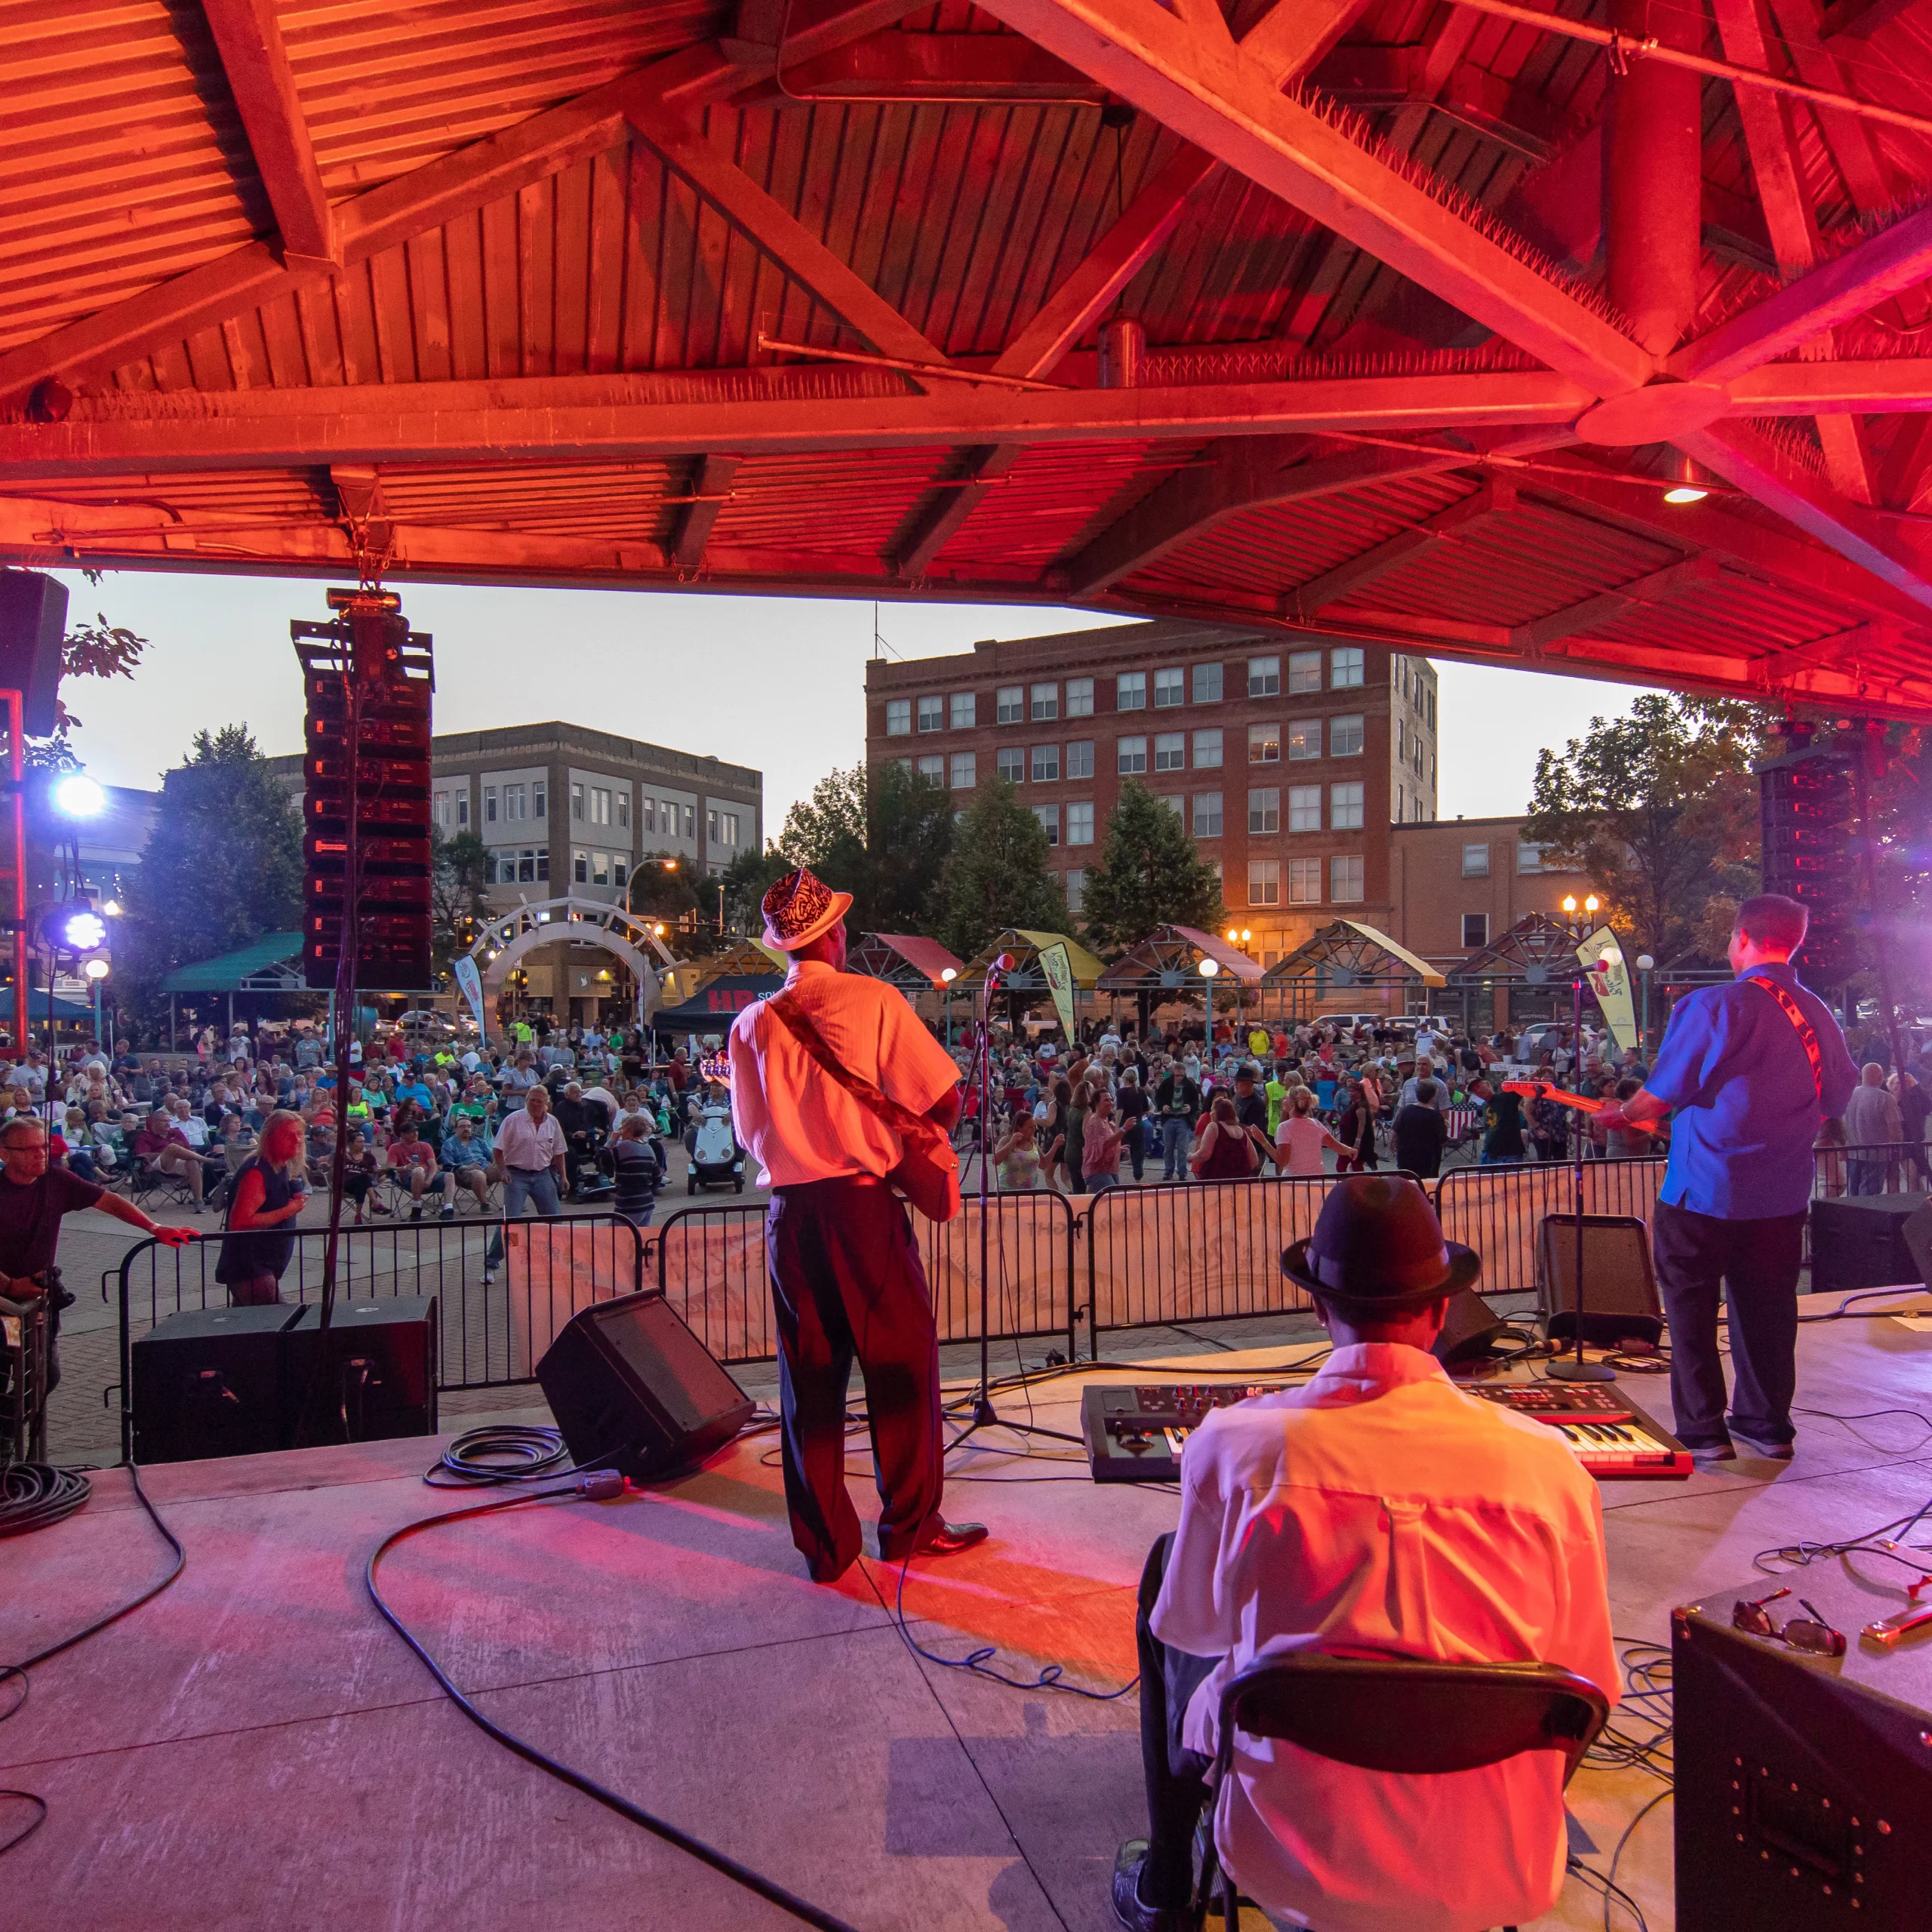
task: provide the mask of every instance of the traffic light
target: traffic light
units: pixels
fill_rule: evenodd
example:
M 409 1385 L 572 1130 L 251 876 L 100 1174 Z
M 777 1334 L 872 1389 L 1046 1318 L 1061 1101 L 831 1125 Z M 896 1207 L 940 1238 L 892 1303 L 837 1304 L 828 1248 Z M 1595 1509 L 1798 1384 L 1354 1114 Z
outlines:
M 395 593 L 331 589 L 328 600 L 337 617 L 327 625 L 297 621 L 291 629 L 305 679 L 303 967 L 306 985 L 319 990 L 335 986 L 346 911 L 352 910 L 356 940 L 354 983 L 361 991 L 411 991 L 426 989 L 431 982 L 430 734 L 433 676 L 429 636 L 410 632 Z M 352 858 L 355 879 L 355 905 L 346 907 Z
M 1762 890 L 1796 899 L 1807 908 L 1810 924 L 1798 961 L 1808 981 L 1826 986 L 1838 986 L 1860 970 L 1859 901 L 1861 877 L 1854 841 L 1857 751 L 1804 747 L 1759 767 Z

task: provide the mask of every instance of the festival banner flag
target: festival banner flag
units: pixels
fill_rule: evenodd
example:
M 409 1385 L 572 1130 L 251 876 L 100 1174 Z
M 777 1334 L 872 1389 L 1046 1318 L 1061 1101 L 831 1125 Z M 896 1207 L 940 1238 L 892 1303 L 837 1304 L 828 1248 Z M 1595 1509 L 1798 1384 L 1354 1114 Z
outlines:
M 1075 1034 L 1073 974 L 1068 948 L 1063 940 L 1042 949 L 1038 956 L 1063 1030 L 1070 1048 Z
M 1611 929 L 1606 925 L 1589 936 L 1577 950 L 1615 1046 L 1620 1051 L 1637 1045 L 1637 1030 L 1629 972 L 1620 946 Z
M 488 1034 L 481 979 L 474 959 L 466 955 L 457 957 L 453 963 L 454 975 L 460 989 L 475 1013 L 480 1032 L 487 1038 Z

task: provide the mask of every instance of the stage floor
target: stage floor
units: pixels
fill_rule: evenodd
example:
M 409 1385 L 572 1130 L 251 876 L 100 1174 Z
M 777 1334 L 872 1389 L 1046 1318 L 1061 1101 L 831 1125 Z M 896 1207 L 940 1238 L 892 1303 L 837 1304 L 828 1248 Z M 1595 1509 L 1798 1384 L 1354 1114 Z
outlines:
M 366 1600 L 362 1569 L 379 1538 L 410 1518 L 477 1500 L 421 1484 L 432 1445 L 417 1440 L 153 1469 L 147 1487 L 189 1552 L 186 1574 L 156 1602 L 35 1675 L 30 1701 L 0 1730 L 0 1782 L 42 1794 L 48 1822 L 7 1860 L 5 1923 L 14 1930 L 380 1926 L 398 1932 L 571 1932 L 608 1927 L 776 1928 L 797 1921 L 500 1749 L 451 1707 Z M 791 1546 L 770 1435 L 744 1438 L 706 1470 L 653 1493 L 513 1510 L 407 1543 L 384 1566 L 389 1595 L 454 1676 L 498 1721 L 863 1929 L 1097 1932 L 1112 1924 L 1106 1882 L 1118 1841 L 1143 1830 L 1133 1697 L 1107 1704 L 981 1681 L 913 1656 L 891 1614 L 899 1571 L 865 1561 L 833 1589 L 812 1586 Z M 948 1513 L 990 1524 L 983 1549 L 909 1571 L 904 1610 L 920 1642 L 946 1656 L 996 1644 L 1023 1677 L 1049 1660 L 1095 1689 L 1131 1678 L 1134 1587 L 1149 1540 L 1176 1520 L 1172 1494 L 1091 1484 L 1081 1463 L 1019 1460 L 987 1448 L 953 1457 Z M 1681 1483 L 1605 1486 L 1616 1631 L 1666 1642 L 1670 1607 L 1749 1576 L 1754 1552 L 1798 1537 L 1836 1537 L 1906 1512 L 1932 1493 L 1932 1429 L 1896 1416 L 1854 1424 L 1807 1416 L 1792 1465 L 1745 1460 Z M 0 1658 L 25 1655 L 137 1590 L 166 1558 L 122 1472 L 106 1472 L 75 1518 L 0 1548 Z M 1803 1329 L 1800 1403 L 1825 1411 L 1923 1410 L 1932 1335 L 1882 1317 Z M 1571 1810 L 1598 1868 L 1657 1781 L 1586 1768 L 1571 1785 Z M 1663 1804 L 1631 1838 L 1617 1874 L 1659 1932 L 1672 1925 L 1670 1806 Z M 1260 1368 L 1306 1351 L 1307 1342 L 1186 1359 L 1186 1372 Z M 1601 1927 L 1602 1899 L 1573 1878 L 1544 1927 Z M 1080 1377 L 1032 1392 L 1040 1422 L 1075 1429 Z M 861 1513 L 875 1507 L 860 1438 L 850 1467 Z M 1667 1417 L 1663 1378 L 1632 1381 L 1638 1402 Z M 0 1800 L 0 1836 L 24 1813 Z

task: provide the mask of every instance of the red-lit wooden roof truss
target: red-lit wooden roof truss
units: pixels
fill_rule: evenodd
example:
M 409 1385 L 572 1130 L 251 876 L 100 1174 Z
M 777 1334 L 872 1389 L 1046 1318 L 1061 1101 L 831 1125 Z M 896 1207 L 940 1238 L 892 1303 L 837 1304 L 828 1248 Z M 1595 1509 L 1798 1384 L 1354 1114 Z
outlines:
M 1932 716 L 1932 531 L 1925 502 L 1932 396 L 1932 0 L 1592 0 L 1571 20 L 1492 0 L 987 0 L 909 9 L 897 0 L 434 0 L 401 11 L 359 0 L 14 0 L 2 27 L 10 93 L 0 158 L 0 555 L 10 561 L 331 574 L 380 559 L 389 576 L 1030 601 L 1256 622 L 1436 654 Z M 1132 380 L 1102 385 L 1096 343 L 1123 317 L 1146 343 Z M 1685 458 L 1711 486 L 1701 503 L 1667 505 L 1662 481 Z

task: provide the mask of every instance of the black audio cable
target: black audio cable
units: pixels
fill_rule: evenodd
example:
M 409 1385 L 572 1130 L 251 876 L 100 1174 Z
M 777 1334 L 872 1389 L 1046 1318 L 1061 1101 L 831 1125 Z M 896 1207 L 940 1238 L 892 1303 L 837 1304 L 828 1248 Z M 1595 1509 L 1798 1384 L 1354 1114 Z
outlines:
M 504 1748 L 635 1825 L 638 1826 L 820 1932 L 857 1932 L 854 1927 L 560 1761 L 489 1718 L 460 1690 L 384 1598 L 377 1583 L 377 1570 L 383 1557 L 402 1541 L 438 1526 L 542 1502 L 572 1499 L 608 1500 L 623 1493 L 625 1479 L 613 1470 L 574 1474 L 567 1487 L 515 1494 L 497 1500 L 419 1518 L 386 1536 L 371 1555 L 365 1571 L 365 1586 L 377 1609 L 429 1671 L 444 1693 L 472 1722 Z

